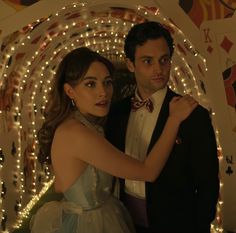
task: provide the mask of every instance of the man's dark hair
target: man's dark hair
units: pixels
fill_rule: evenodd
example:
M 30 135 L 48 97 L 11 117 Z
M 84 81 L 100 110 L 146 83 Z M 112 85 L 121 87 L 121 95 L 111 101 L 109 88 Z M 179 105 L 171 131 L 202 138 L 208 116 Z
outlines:
M 147 40 L 152 40 L 164 37 L 168 45 L 170 52 L 170 56 L 172 56 L 174 49 L 173 43 L 173 39 L 168 29 L 161 24 L 157 22 L 152 21 L 148 21 L 146 22 L 134 25 L 130 30 L 127 35 L 125 41 L 124 49 L 126 57 L 127 58 L 129 58 L 134 63 L 136 47 L 139 46 L 143 45 Z

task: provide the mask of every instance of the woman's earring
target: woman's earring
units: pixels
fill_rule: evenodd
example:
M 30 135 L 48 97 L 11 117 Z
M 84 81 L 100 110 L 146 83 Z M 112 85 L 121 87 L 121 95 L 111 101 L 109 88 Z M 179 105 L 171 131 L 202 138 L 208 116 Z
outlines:
M 75 106 L 75 104 L 74 99 L 71 99 L 71 103 L 74 108 Z

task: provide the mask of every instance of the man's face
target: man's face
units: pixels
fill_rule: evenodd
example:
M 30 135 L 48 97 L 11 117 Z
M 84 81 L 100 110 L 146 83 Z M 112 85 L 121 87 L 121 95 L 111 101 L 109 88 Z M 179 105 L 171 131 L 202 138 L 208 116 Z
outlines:
M 170 71 L 171 67 L 171 60 L 169 48 L 165 39 L 162 37 L 157 39 L 149 40 L 144 44 L 136 47 L 134 63 L 127 59 L 127 66 L 130 72 L 133 72 L 135 75 L 138 91 L 141 97 L 144 99 L 149 97 L 158 90 L 165 88 L 169 80 Z

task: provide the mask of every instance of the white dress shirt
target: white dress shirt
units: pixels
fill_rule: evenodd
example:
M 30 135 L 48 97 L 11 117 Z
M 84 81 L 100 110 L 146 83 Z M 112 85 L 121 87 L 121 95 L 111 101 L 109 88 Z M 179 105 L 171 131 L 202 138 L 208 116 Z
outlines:
M 126 154 L 141 161 L 144 161 L 146 157 L 148 148 L 159 113 L 164 99 L 167 91 L 167 87 L 163 89 L 159 90 L 153 94 L 150 98 L 152 100 L 154 109 L 150 114 L 144 106 L 134 112 L 131 111 L 129 119 L 126 133 L 126 137 L 125 152 Z M 140 181 L 136 181 L 125 179 L 125 192 L 131 195 L 141 199 L 145 199 L 145 182 Z M 137 99 L 141 99 L 138 94 L 136 89 L 135 95 Z

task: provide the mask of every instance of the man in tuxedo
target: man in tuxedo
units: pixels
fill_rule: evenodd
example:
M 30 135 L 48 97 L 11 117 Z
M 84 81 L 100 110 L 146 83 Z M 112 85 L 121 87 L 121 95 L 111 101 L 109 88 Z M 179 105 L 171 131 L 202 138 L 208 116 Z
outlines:
M 161 174 L 153 183 L 128 180 L 121 180 L 120 187 L 120 197 L 132 216 L 138 233 L 187 233 L 191 232 L 202 233 L 209 233 L 211 223 L 215 218 L 219 189 L 217 148 L 214 131 L 211 122 L 208 111 L 199 105 L 187 119 L 181 124 L 176 141 L 169 158 Z M 169 102 L 177 94 L 168 88 L 167 84 L 169 80 L 173 50 L 173 40 L 168 30 L 157 22 L 146 22 L 133 26 L 126 37 L 124 49 L 126 54 L 128 70 L 134 74 L 137 86 L 134 95 L 120 101 L 112 106 L 107 123 L 107 138 L 118 148 L 124 151 L 131 156 L 143 160 L 158 139 L 163 129 L 169 113 Z

